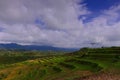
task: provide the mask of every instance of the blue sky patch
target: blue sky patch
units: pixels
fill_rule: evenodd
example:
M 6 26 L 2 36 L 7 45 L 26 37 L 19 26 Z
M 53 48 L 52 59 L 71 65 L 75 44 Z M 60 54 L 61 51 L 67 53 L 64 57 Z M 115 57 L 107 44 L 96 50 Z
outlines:
M 35 22 L 35 24 L 44 25 L 46 24 L 41 20 L 39 19 L 36 19 Z
M 104 10 L 108 10 L 110 7 L 120 4 L 120 0 L 83 0 L 82 4 L 85 4 L 87 9 L 91 12 L 91 14 L 80 16 L 79 15 L 78 19 L 83 19 L 81 18 L 85 17 L 87 18 L 82 21 L 85 23 L 92 21 L 92 19 L 101 15 Z M 81 4 L 81 3 L 80 2 L 80 4 Z
M 86 4 L 86 7 L 91 11 L 95 13 L 97 13 L 104 10 L 108 9 L 112 6 L 117 5 L 120 3 L 120 0 L 84 0 L 83 3 L 84 4 Z
M 0 31 L 1 33 L 4 29 L 0 27 Z

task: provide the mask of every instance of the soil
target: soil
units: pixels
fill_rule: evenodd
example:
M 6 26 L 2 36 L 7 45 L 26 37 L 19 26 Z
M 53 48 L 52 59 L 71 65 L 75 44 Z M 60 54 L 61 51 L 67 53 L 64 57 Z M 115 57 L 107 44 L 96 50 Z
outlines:
M 101 74 L 97 74 L 89 76 L 76 79 L 74 80 L 120 80 L 120 74 L 116 74 L 108 73 L 99 73 Z

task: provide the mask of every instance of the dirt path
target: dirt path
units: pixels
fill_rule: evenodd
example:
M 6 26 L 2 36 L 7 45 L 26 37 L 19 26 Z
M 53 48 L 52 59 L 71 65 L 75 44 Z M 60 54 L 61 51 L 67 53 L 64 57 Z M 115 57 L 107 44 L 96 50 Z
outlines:
M 101 73 L 99 74 L 98 74 L 86 77 L 75 79 L 76 80 L 120 80 L 120 74 L 116 74 L 106 73 Z

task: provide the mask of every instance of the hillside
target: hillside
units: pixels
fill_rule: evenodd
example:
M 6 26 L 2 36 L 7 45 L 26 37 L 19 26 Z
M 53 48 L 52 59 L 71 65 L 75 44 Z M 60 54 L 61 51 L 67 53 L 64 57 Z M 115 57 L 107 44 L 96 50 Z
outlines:
M 3 55 L 0 56 L 4 58 L 4 59 L 7 58 L 8 60 L 8 63 L 4 64 L 5 63 L 1 61 L 3 60 L 1 57 L 0 60 L 0 80 L 111 80 L 119 80 L 120 76 L 120 47 L 112 47 L 110 48 L 84 48 L 78 51 L 71 53 L 64 54 L 60 55 L 47 55 L 42 57 L 41 58 L 39 54 L 39 57 L 29 58 L 27 60 L 25 56 L 21 56 L 21 57 L 26 60 L 18 61 L 17 60 L 19 59 L 13 59 L 17 61 L 15 62 L 9 62 L 9 58 L 10 59 L 12 58 L 3 57 Z M 14 55 L 10 55 L 10 56 L 15 57 Z M 16 56 L 19 57 L 20 55 Z M 30 56 L 29 53 L 28 55 Z M 104 77 L 106 78 L 101 78 Z

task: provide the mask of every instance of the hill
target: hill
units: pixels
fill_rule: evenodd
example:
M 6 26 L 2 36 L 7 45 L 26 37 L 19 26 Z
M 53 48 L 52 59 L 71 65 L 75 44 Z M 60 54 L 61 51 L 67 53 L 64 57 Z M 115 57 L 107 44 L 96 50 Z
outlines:
M 113 47 L 111 48 L 84 48 L 72 53 L 59 55 L 52 55 L 41 57 L 37 57 L 33 59 L 30 58 L 25 61 L 19 61 L 15 63 L 5 63 L 7 64 L 0 63 L 0 80 L 95 80 L 115 80 L 119 80 L 120 74 L 120 47 Z M 26 57 L 22 56 L 24 60 L 24 58 Z M 2 59 L 0 58 L 0 60 L 4 60 Z M 15 57 L 14 55 L 11 56 Z M 103 78 L 104 77 L 106 78 Z

